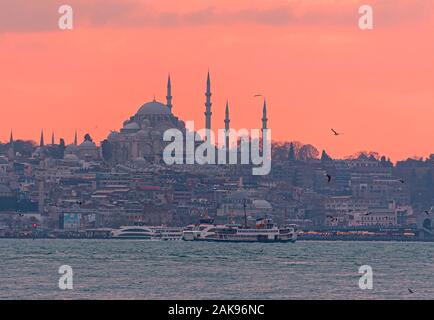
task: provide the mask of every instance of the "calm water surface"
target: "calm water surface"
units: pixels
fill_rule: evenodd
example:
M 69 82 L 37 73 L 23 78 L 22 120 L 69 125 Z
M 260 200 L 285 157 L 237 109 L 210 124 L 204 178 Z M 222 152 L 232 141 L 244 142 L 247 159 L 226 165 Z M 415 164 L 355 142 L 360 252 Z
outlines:
M 326 242 L 300 241 L 294 244 L 233 244 L 190 242 L 164 242 L 100 240 L 18 240 L 0 239 L 0 299 L 434 299 L 434 243 L 386 242 Z M 64 264 L 72 266 L 74 273 L 74 290 L 64 292 L 58 288 L 59 275 L 58 268 Z M 370 265 L 374 272 L 374 290 L 361 290 L 358 286 L 358 268 L 362 265 Z M 411 288 L 415 294 L 410 294 L 406 288 Z

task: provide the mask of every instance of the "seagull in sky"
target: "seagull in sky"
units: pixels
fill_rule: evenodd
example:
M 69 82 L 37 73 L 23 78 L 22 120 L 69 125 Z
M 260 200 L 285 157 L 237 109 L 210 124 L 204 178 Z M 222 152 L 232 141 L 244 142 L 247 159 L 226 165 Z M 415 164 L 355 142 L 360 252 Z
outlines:
M 331 130 L 335 136 L 338 136 L 342 134 L 338 132 L 332 128 L 331 129 Z

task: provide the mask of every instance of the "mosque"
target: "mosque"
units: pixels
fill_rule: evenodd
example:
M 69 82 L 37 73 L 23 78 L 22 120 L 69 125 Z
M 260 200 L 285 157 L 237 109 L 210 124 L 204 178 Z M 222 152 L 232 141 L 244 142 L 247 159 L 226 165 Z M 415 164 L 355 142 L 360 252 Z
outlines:
M 180 120 L 173 113 L 171 80 L 169 75 L 167 86 L 166 104 L 155 100 L 144 104 L 138 109 L 137 113 L 124 122 L 122 128 L 118 131 L 112 131 L 109 135 L 106 140 L 102 142 L 103 150 L 105 147 L 109 150 L 108 155 L 103 157 L 111 163 L 121 163 L 127 161 L 145 161 L 149 163 L 163 163 L 163 151 L 168 142 L 163 141 L 163 135 L 166 130 L 172 128 L 176 128 L 185 134 L 186 130 L 184 121 Z M 205 98 L 205 128 L 211 130 L 212 117 L 211 86 L 210 75 L 208 71 Z M 267 128 L 266 104 L 264 103 L 262 121 L 262 129 Z M 224 122 L 226 130 L 229 130 L 229 108 L 226 104 L 225 118 Z
M 141 161 L 145 160 L 150 163 L 161 163 L 163 151 L 167 143 L 163 141 L 163 135 L 166 130 L 172 128 L 176 128 L 185 134 L 185 123 L 177 118 L 172 112 L 171 80 L 169 75 L 167 86 L 166 104 L 154 100 L 144 104 L 140 107 L 136 114 L 132 116 L 128 120 L 124 121 L 123 126 L 119 131 L 112 131 L 104 144 L 111 150 L 107 160 L 114 163 L 120 163 L 133 160 Z
M 163 164 L 163 152 L 166 146 L 170 143 L 163 140 L 164 132 L 168 129 L 176 128 L 184 134 L 186 133 L 185 123 L 173 114 L 172 95 L 171 79 L 169 74 L 167 85 L 167 89 L 166 104 L 155 100 L 146 103 L 141 106 L 136 113 L 127 120 L 123 122 L 123 127 L 118 131 L 112 131 L 101 144 L 99 148 L 87 133 L 82 143 L 78 143 L 77 133 L 75 133 L 74 142 L 66 147 L 64 151 L 64 160 L 73 161 L 85 160 L 89 161 L 103 159 L 112 164 L 117 164 L 130 161 L 155 164 Z M 206 84 L 205 119 L 205 129 L 211 130 L 212 117 L 211 86 L 210 74 L 208 72 Z M 50 146 L 55 146 L 53 132 L 51 145 L 45 145 L 43 132 L 42 131 L 39 145 L 33 155 L 36 158 L 46 158 Z M 225 117 L 224 124 L 227 132 L 230 128 L 229 107 L 226 103 Z M 267 129 L 267 113 L 265 101 L 264 102 L 262 117 L 262 129 Z M 226 144 L 229 143 L 227 139 Z

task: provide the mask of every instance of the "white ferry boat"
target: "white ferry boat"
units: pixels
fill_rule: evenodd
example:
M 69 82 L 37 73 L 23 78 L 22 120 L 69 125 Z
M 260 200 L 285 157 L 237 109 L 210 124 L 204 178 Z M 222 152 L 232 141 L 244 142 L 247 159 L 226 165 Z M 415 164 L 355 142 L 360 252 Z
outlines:
M 116 239 L 131 239 L 154 240 L 171 241 L 178 240 L 182 240 L 182 229 L 178 228 L 174 228 L 161 226 L 124 226 L 116 230 L 112 231 L 111 238 Z
M 255 228 L 249 228 L 236 225 L 214 225 L 213 220 L 208 218 L 209 219 L 203 219 L 199 225 L 195 226 L 190 226 L 186 228 L 183 233 L 183 239 L 187 241 L 204 241 L 227 242 L 295 242 L 297 239 L 297 231 L 294 225 L 287 226 L 280 228 L 268 218 L 257 219 Z
M 215 229 L 218 225 L 214 225 L 214 219 L 206 217 L 207 218 L 200 219 L 200 223 L 197 225 L 190 225 L 185 228 L 182 234 L 182 239 L 186 241 L 191 241 L 195 240 L 202 239 L 209 236 L 214 233 Z M 221 225 L 222 228 L 225 225 Z
M 156 239 L 166 241 L 173 241 L 182 240 L 182 236 L 183 230 L 182 228 L 170 227 L 166 227 L 160 226 L 158 227 L 150 227 L 154 232 L 156 235 Z

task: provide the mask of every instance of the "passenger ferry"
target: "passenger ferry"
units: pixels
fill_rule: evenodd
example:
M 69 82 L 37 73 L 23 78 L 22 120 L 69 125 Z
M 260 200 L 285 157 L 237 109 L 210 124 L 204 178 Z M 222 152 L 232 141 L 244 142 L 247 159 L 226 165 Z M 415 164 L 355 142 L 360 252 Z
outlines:
M 124 226 L 116 230 L 112 231 L 111 238 L 116 239 L 133 239 L 152 240 L 173 241 L 182 239 L 182 228 L 175 228 L 160 226 Z
M 200 223 L 197 225 L 190 225 L 185 228 L 182 234 L 182 239 L 186 241 L 191 241 L 201 239 L 205 237 L 207 237 L 214 233 L 216 227 L 217 227 L 214 223 L 214 219 L 206 217 L 207 218 L 204 218 L 200 219 Z M 222 227 L 225 225 L 221 225 Z
M 208 218 L 202 220 L 198 226 L 190 226 L 186 228 L 183 233 L 183 239 L 187 241 L 203 241 L 226 242 L 295 242 L 297 239 L 297 233 L 296 226 L 291 225 L 280 228 L 269 218 L 263 218 L 257 219 L 255 228 L 249 228 L 234 224 L 220 225 L 213 225 L 213 219 Z
M 183 228 L 169 227 L 160 226 L 156 227 L 150 227 L 154 232 L 156 234 L 156 238 L 157 240 L 170 241 L 175 241 L 182 240 L 182 238 Z

